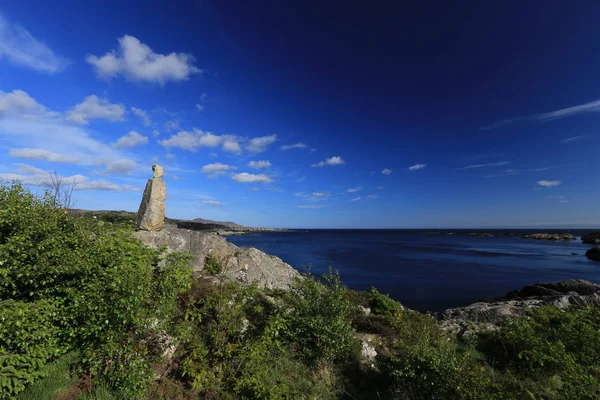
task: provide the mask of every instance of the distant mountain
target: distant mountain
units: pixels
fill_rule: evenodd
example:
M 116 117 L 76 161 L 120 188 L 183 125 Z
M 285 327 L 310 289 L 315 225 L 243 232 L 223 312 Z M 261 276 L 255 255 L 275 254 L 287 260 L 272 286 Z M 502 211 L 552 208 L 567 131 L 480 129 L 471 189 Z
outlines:
M 219 225 L 227 228 L 233 230 L 244 230 L 249 229 L 246 227 L 233 222 L 227 221 L 217 221 L 200 218 L 197 218 L 192 221 L 194 222 L 211 225 Z

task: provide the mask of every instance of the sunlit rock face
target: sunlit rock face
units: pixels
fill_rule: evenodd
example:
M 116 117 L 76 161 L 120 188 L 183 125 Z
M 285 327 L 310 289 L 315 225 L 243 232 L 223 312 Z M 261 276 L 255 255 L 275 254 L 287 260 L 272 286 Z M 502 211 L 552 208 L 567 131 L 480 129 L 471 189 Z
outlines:
M 137 217 L 137 230 L 158 231 L 162 230 L 164 226 L 165 212 L 166 184 L 162 177 L 163 175 L 163 168 L 159 165 L 152 165 L 153 174 L 153 178 L 149 179 L 145 188 L 142 200 L 139 209 Z

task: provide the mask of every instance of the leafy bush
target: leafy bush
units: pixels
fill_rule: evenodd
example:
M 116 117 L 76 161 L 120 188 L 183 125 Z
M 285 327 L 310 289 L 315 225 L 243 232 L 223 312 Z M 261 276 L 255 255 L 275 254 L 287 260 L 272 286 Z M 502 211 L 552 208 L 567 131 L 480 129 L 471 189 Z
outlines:
M 517 390 L 536 394 L 545 398 L 572 399 L 596 398 L 600 393 L 599 379 L 600 364 L 600 308 L 576 309 L 564 312 L 550 306 L 528 311 L 526 317 L 508 320 L 500 330 L 484 337 L 480 345 L 490 362 L 497 368 L 521 379 L 529 381 L 527 384 L 517 385 Z
M 310 275 L 304 275 L 302 279 L 298 279 L 290 291 L 284 295 L 284 302 L 287 309 L 284 315 L 285 327 L 280 333 L 293 346 L 294 350 L 304 358 L 311 361 L 343 359 L 348 354 L 353 338 L 354 329 L 351 324 L 351 314 L 353 306 L 345 297 L 347 289 L 341 282 L 338 274 L 330 271 L 321 281 Z
M 12 396 L 40 377 L 41 367 L 52 358 L 71 349 L 80 350 L 84 370 L 99 380 L 108 379 L 131 398 L 143 393 L 149 374 L 147 335 L 172 328 L 171 320 L 176 312 L 177 295 L 189 289 L 191 276 L 186 257 L 179 255 L 168 256 L 162 260 L 160 252 L 146 248 L 120 227 L 71 217 L 63 210 L 56 208 L 50 195 L 37 198 L 17 183 L 0 185 L 0 302 L 3 312 L 0 328 L 0 397 Z
M 369 306 L 374 314 L 392 316 L 398 314 L 403 308 L 400 303 L 390 298 L 389 295 L 383 294 L 378 291 L 373 286 L 368 294 Z
M 203 271 L 210 275 L 217 275 L 221 273 L 222 271 L 222 267 L 220 262 L 217 257 L 217 256 L 212 253 L 209 253 L 205 258 L 204 268 Z

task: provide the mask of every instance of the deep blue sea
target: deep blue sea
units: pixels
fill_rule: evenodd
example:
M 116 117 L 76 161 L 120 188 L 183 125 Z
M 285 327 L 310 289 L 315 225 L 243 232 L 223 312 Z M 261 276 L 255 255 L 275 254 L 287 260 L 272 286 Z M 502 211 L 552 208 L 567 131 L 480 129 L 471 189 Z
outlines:
M 523 230 L 515 231 L 515 236 L 502 236 L 500 231 L 488 230 L 494 237 L 473 237 L 468 234 L 478 230 L 435 231 L 440 234 L 432 234 L 428 231 L 404 230 L 310 230 L 294 232 L 274 232 L 258 233 L 252 236 L 230 236 L 227 240 L 241 247 L 254 247 L 279 257 L 299 270 L 310 265 L 313 273 L 320 274 L 326 272 L 329 267 L 339 271 L 343 281 L 352 289 L 365 290 L 373 286 L 409 307 L 421 311 L 437 311 L 470 303 L 478 300 L 501 297 L 509 291 L 531 283 L 579 278 L 600 283 L 600 263 L 588 260 L 584 253 L 593 246 L 582 244 L 580 240 L 569 242 L 556 242 L 521 239 L 524 234 L 536 232 L 566 232 L 551 230 L 527 231 Z M 578 238 L 591 230 L 569 230 Z

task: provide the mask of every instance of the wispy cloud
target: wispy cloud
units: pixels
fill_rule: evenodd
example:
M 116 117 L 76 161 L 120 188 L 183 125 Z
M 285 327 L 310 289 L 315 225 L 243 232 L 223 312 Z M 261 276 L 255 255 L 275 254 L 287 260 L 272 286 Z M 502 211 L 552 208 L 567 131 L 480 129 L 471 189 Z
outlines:
M 277 135 L 274 134 L 272 135 L 250 139 L 249 143 L 247 146 L 247 150 L 254 153 L 262 152 L 266 151 L 268 146 L 273 143 L 277 140 Z
M 365 187 L 360 186 L 359 187 L 351 188 L 347 189 L 347 192 L 350 193 L 354 193 L 359 191 L 363 189 Z
M 350 201 L 354 202 L 357 201 L 358 201 L 362 199 L 362 197 L 358 196 L 360 197 L 356 197 L 349 200 Z
M 388 168 L 384 169 L 380 172 L 384 175 L 391 175 L 392 171 L 391 169 L 386 169 Z
M 345 162 L 342 158 L 338 156 L 334 156 L 334 157 L 329 158 L 324 161 L 319 162 L 311 165 L 313 167 L 334 166 L 345 164 Z
M 545 122 L 558 119 L 591 112 L 600 112 L 600 100 L 599 100 L 579 105 L 544 113 L 498 121 L 488 126 L 481 127 L 480 130 L 488 130 L 520 122 Z
M 217 207 L 222 207 L 223 205 L 219 201 L 211 200 L 205 200 L 201 202 L 203 205 Z
M 411 166 L 407 169 L 410 171 L 415 171 L 423 169 L 427 167 L 427 165 L 425 164 L 416 164 Z
M 541 180 L 537 182 L 538 185 L 549 188 L 549 187 L 553 187 L 561 185 L 562 182 L 558 180 L 556 181 L 545 180 Z
M 145 110 L 139 108 L 133 107 L 131 107 L 131 112 L 141 120 L 146 127 L 148 127 L 152 125 L 152 121 L 148 114 Z
M 307 209 L 319 209 L 327 207 L 326 205 L 322 204 L 308 204 L 304 205 L 299 205 L 298 208 Z
M 70 156 L 62 154 L 54 153 L 48 150 L 27 148 L 22 148 L 20 149 L 10 149 L 9 156 L 17 158 L 41 160 L 50 162 L 63 163 L 77 163 L 82 160 L 78 157 Z
M 57 73 L 63 71 L 70 64 L 69 60 L 56 54 L 44 43 L 36 38 L 28 31 L 20 25 L 10 22 L 0 14 L 0 59 L 5 58 L 15 65 L 22 66 L 40 72 L 51 74 Z
M 89 177 L 79 174 L 69 176 L 59 175 L 57 177 L 68 185 L 74 185 L 74 190 L 91 190 L 114 191 L 137 191 L 140 189 L 130 185 L 121 185 L 105 180 L 91 180 Z M 11 180 L 19 180 L 24 184 L 34 186 L 46 186 L 50 181 L 50 175 L 51 171 L 48 171 L 22 163 L 13 164 L 19 169 L 14 173 L 0 173 L 0 179 Z
M 367 199 L 378 199 L 379 197 L 379 195 L 377 194 L 371 194 L 373 195 L 369 195 L 368 194 Z
M 466 170 L 478 168 L 501 166 L 510 164 L 510 162 L 508 161 L 504 161 L 502 162 L 491 163 L 481 164 L 471 165 L 458 168 L 454 169 L 457 170 Z
M 303 143 L 295 143 L 297 144 L 288 145 L 284 145 L 280 147 L 280 150 L 286 151 L 292 149 L 303 149 L 307 147 L 307 145 Z
M 311 192 L 313 193 L 298 192 L 294 193 L 295 196 L 304 199 L 305 201 L 314 202 L 320 202 L 328 200 L 331 196 L 331 192 L 323 191 L 325 192 Z
M 582 135 L 577 135 L 579 136 L 575 136 L 564 139 L 559 142 L 563 143 L 567 143 L 580 140 L 581 139 L 585 136 Z

